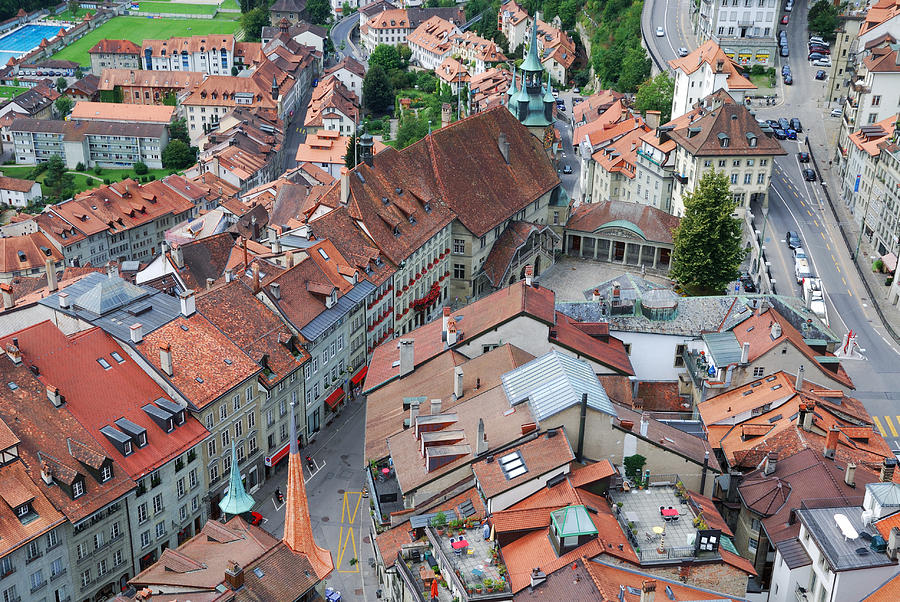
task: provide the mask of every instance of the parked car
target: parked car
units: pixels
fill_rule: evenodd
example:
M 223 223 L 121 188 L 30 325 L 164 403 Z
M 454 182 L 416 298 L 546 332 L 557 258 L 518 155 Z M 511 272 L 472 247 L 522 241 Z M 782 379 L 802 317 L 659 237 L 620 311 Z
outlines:
M 787 118 L 779 118 L 778 121 L 780 129 L 786 130 L 790 128 L 790 124 Z
M 841 117 L 843 114 L 842 108 L 834 108 L 830 113 L 831 118 L 832 117 Z
M 781 20 L 781 24 L 786 25 L 788 25 L 789 21 L 789 15 L 784 15 Z
M 826 57 L 822 59 L 814 60 L 812 63 L 813 66 L 822 67 L 831 67 L 832 64 L 830 60 Z
M 771 127 L 776 129 L 781 127 L 778 121 L 769 119 L 770 120 L 766 120 L 766 123 Z
M 808 152 L 799 152 L 798 155 L 798 162 L 803 163 L 809 163 L 810 161 L 810 156 Z
M 564 174 L 571 174 L 574 172 L 573 171 L 570 165 L 568 165 L 568 164 L 564 166 L 563 171 Z
M 788 74 L 783 77 L 784 84 L 787 85 L 791 85 L 793 84 L 793 80 L 792 75 Z
M 802 125 L 799 119 L 797 118 L 791 118 L 790 120 L 790 124 L 791 128 L 795 130 L 799 133 L 803 131 Z
M 756 293 L 757 289 L 752 279 L 748 274 L 744 273 L 740 276 L 739 280 L 741 284 L 744 291 L 751 293 Z
M 656 29 L 656 36 L 659 37 L 664 37 L 665 34 L 662 26 L 658 26 Z
M 818 80 L 824 80 L 828 77 L 827 76 L 826 72 L 823 70 L 818 70 L 815 75 L 815 79 Z
M 788 231 L 786 235 L 786 242 L 790 249 L 794 249 L 800 247 L 802 243 L 799 236 L 797 232 L 793 231 Z
M 793 3 L 792 1 L 788 1 L 785 5 L 784 9 L 786 13 L 787 12 L 791 12 L 793 7 Z
M 810 53 L 814 52 L 826 55 L 830 55 L 830 49 L 826 47 L 817 45 L 810 45 L 808 48 Z
M 789 54 L 789 50 L 788 46 L 785 45 L 781 47 L 780 52 L 780 56 L 783 57 L 788 57 L 790 53 Z
M 793 256 L 795 260 L 800 259 L 808 259 L 804 249 L 802 247 L 798 247 L 793 249 Z
M 794 140 L 798 139 L 797 138 L 797 134 L 796 130 L 790 128 L 785 131 L 785 132 L 787 139 Z
M 572 89 L 574 94 L 579 94 L 580 92 L 580 88 L 576 87 Z
M 809 43 L 815 43 L 820 44 L 826 46 L 830 46 L 830 44 L 822 38 L 818 36 L 811 36 L 809 39 Z
M 773 132 L 776 138 L 780 140 L 785 140 L 787 137 L 783 129 L 777 128 L 773 128 Z
M 819 60 L 825 58 L 826 55 L 816 52 L 810 52 L 808 55 L 808 60 L 810 61 L 814 61 Z
M 680 57 L 684 57 L 688 55 L 689 53 L 688 49 L 684 47 L 680 47 L 677 52 L 678 56 Z
M 808 168 L 803 170 L 803 174 L 804 180 L 809 181 L 816 181 L 817 178 L 816 173 L 813 169 Z
M 581 97 L 573 97 L 572 99 L 573 105 L 581 103 L 584 99 Z
M 557 104 L 557 110 L 561 112 L 566 112 L 566 108 L 564 104 L 560 103 L 561 104 Z

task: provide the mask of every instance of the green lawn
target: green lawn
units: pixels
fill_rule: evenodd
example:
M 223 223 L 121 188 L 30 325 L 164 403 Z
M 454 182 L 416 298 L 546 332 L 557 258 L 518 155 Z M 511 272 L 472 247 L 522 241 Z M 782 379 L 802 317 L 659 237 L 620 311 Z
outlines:
M 139 177 L 130 169 L 103 169 L 99 176 L 91 172 L 81 172 L 69 171 L 74 175 L 75 189 L 75 194 L 103 185 L 106 178 L 113 182 L 121 181 L 124 176 L 135 178 Z M 34 166 L 0 165 L 0 169 L 4 176 L 22 179 L 29 179 Z M 170 174 L 170 170 L 162 169 L 150 169 L 146 175 L 155 175 L 157 179 L 161 179 Z M 36 180 L 42 184 L 46 174 L 42 173 Z
M 26 87 L 6 86 L 0 86 L 0 97 L 7 98 L 11 98 L 29 90 L 30 89 Z
M 229 9 L 240 10 L 240 6 L 236 0 L 225 0 L 220 4 L 220 8 L 225 9 Z
M 81 20 L 87 12 L 91 12 L 90 10 L 84 9 L 79 8 L 75 14 L 73 15 L 68 9 L 56 15 L 49 15 L 42 20 L 68 20 L 70 21 Z
M 112 19 L 54 55 L 53 59 L 75 61 L 82 65 L 90 65 L 89 49 L 102 39 L 128 39 L 140 45 L 144 39 L 167 39 L 174 36 L 207 35 L 220 33 L 225 34 L 234 33 L 239 27 L 238 21 L 234 20 L 131 17 L 123 16 Z
M 143 12 L 180 14 L 191 15 L 214 15 L 217 11 L 217 6 L 213 5 L 199 4 L 186 4 L 170 2 L 162 2 L 153 1 L 149 2 L 139 2 L 139 10 Z

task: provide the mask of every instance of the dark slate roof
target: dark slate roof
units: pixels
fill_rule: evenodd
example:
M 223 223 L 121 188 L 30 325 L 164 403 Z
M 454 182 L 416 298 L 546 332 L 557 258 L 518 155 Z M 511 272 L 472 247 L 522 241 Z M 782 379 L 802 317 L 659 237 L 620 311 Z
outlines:
M 278 0 L 269 8 L 270 12 L 287 12 L 302 13 L 306 7 L 306 0 Z
M 796 537 L 777 543 L 776 547 L 782 556 L 789 569 L 793 570 L 811 564 L 811 559 L 798 538 Z
M 802 523 L 811 534 L 817 545 L 824 554 L 829 565 L 835 572 L 842 571 L 887 566 L 895 563 L 884 553 L 871 550 L 870 545 L 871 537 L 878 534 L 874 527 L 865 525 L 861 520 L 862 508 L 858 506 L 842 506 L 833 508 L 801 508 L 796 510 L 797 515 Z M 857 534 L 867 533 L 870 537 L 866 538 L 861 535 L 855 538 L 847 537 L 836 522 L 835 516 L 840 514 L 844 516 Z
M 337 303 L 319 314 L 299 331 L 308 340 L 313 341 L 339 320 L 348 314 L 356 305 L 364 300 L 368 294 L 375 290 L 375 286 L 367 280 L 362 280 L 346 293 L 339 296 Z

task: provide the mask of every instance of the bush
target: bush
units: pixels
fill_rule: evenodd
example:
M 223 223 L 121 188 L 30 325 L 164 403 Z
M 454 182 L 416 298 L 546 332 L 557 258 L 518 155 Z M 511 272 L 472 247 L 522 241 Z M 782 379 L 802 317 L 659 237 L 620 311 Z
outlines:
M 110 185 L 110 183 L 111 183 L 109 178 L 105 178 L 103 181 L 105 185 Z
M 93 171 L 95 175 L 99 175 L 102 174 L 102 168 L 98 165 L 94 167 Z
M 157 177 L 153 174 L 150 174 L 149 177 L 149 181 L 154 181 L 156 178 Z
M 135 174 L 140 175 L 146 174 L 148 171 L 147 165 L 142 162 L 136 162 L 133 167 Z
M 751 67 L 750 71 L 750 75 L 756 76 L 763 75 L 767 72 L 763 65 L 756 64 Z
M 80 172 L 84 172 L 85 170 L 85 166 L 83 162 L 79 162 L 76 166 L 76 171 Z
M 883 260 L 879 258 L 874 261 L 872 267 L 873 271 L 878 272 L 882 272 L 883 268 L 884 268 L 884 264 Z
M 885 286 L 891 286 L 893 282 L 894 278 L 890 276 L 886 278 L 885 282 Z

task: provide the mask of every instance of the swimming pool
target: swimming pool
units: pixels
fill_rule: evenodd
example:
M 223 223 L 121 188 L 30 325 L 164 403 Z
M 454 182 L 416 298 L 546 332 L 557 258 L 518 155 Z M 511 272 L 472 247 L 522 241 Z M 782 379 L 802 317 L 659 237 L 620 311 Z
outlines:
M 16 58 L 26 53 L 39 46 L 43 38 L 52 39 L 58 32 L 61 26 L 55 25 L 43 25 L 29 24 L 0 37 L 0 57 L 3 61 L 2 65 L 5 65 L 9 58 Z

